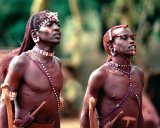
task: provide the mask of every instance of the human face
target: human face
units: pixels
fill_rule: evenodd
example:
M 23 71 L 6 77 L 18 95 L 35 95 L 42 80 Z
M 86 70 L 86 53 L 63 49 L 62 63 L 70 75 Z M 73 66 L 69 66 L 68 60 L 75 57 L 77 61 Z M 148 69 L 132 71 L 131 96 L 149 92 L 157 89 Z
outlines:
M 118 56 L 125 57 L 129 58 L 135 55 L 136 53 L 135 37 L 135 36 L 129 28 L 117 28 L 119 29 L 113 30 L 112 34 L 113 32 L 114 41 L 113 46 L 116 50 L 116 55 Z
M 47 42 L 56 44 L 60 42 L 61 35 L 60 24 L 59 26 L 59 21 L 58 21 L 54 19 L 52 20 L 50 20 L 42 24 L 44 25 L 40 26 L 39 31 L 39 36 L 41 41 L 43 42 Z

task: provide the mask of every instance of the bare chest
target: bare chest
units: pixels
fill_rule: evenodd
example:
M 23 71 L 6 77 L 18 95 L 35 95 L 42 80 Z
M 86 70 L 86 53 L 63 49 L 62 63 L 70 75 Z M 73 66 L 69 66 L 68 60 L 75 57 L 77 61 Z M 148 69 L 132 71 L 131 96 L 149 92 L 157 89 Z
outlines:
M 33 62 L 32 61 L 28 67 L 27 71 L 26 71 L 24 79 L 29 88 L 34 91 L 43 92 L 50 90 L 51 90 L 51 84 L 55 89 L 58 93 L 59 93 L 63 85 L 63 78 L 61 70 L 59 65 L 54 63 L 46 64 L 45 63 L 44 68 L 40 63 L 36 62 L 36 64 Z
M 129 81 L 129 77 L 126 75 L 119 75 L 111 74 L 107 80 L 106 80 L 104 85 L 104 89 L 103 89 L 105 94 L 109 99 L 114 100 L 119 100 L 125 97 L 129 91 L 130 92 L 134 94 L 129 98 L 135 98 L 135 94 L 136 95 L 140 97 L 142 90 L 142 83 L 138 77 L 137 77 L 133 74 L 131 74 L 131 78 Z

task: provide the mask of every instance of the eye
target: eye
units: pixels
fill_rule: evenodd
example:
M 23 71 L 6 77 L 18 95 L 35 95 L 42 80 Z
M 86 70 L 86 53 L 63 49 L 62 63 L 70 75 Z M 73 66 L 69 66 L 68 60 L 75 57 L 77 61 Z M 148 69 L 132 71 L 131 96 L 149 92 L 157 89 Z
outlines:
M 60 27 L 60 23 L 58 22 L 56 22 L 57 26 Z
M 128 36 L 126 35 L 121 35 L 120 38 L 124 40 L 127 40 L 128 38 Z
M 135 40 L 135 36 L 133 35 L 132 35 L 129 37 L 133 40 Z
M 49 22 L 47 22 L 45 26 L 50 27 L 54 26 L 52 25 L 57 25 L 59 28 L 60 26 L 59 22 L 57 22 L 53 21 L 55 22 L 51 21 Z
M 135 40 L 135 36 L 137 35 L 132 35 L 129 37 L 133 40 Z
M 45 26 L 51 27 L 53 23 L 51 22 L 47 22 Z

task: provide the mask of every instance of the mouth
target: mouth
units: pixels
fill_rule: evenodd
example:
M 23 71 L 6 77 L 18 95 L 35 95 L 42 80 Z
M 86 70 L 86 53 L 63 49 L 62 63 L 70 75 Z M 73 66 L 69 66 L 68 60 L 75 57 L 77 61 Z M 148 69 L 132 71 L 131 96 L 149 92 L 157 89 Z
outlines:
M 129 46 L 129 49 L 132 50 L 136 50 L 136 45 L 133 45 Z
M 56 33 L 51 36 L 58 39 L 60 39 L 61 35 L 60 33 Z

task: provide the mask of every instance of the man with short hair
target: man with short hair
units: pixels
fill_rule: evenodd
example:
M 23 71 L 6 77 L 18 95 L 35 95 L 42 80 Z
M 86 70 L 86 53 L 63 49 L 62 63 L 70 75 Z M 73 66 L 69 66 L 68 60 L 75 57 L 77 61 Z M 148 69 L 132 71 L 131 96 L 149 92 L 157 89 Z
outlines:
M 132 65 L 131 59 L 136 53 L 135 35 L 132 32 L 127 25 L 118 25 L 120 26 L 115 26 L 110 29 L 105 33 L 103 43 L 105 50 L 108 54 L 108 58 L 106 62 L 101 66 L 97 69 L 91 73 L 88 83 L 87 89 L 85 94 L 83 107 L 82 109 L 80 121 L 80 128 L 89 128 L 93 117 L 89 118 L 90 108 L 89 106 L 90 98 L 94 98 L 95 104 L 94 108 L 96 109 L 96 113 L 98 121 L 99 128 L 143 128 L 142 105 L 142 93 L 144 82 L 144 75 L 142 69 L 136 66 Z

